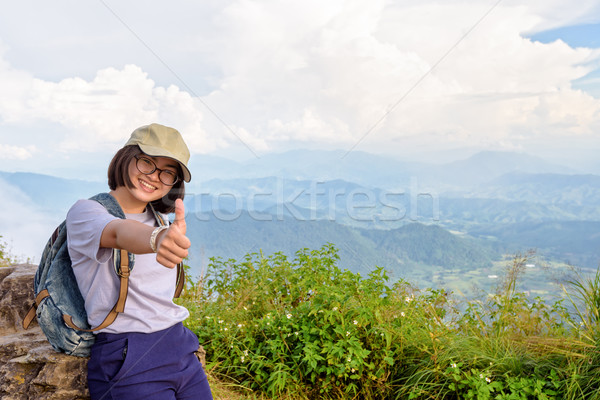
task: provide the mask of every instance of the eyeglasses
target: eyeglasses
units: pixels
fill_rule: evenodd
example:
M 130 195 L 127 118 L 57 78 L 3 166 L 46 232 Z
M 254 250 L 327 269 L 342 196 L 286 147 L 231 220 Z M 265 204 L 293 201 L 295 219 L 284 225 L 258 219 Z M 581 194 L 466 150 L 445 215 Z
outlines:
M 177 173 L 173 171 L 164 169 L 159 169 L 156 165 L 154 161 L 149 158 L 141 156 L 135 156 L 136 160 L 136 166 L 138 171 L 148 176 L 158 170 L 159 171 L 158 176 L 159 180 L 164 184 L 168 186 L 171 186 L 178 182 L 179 178 Z

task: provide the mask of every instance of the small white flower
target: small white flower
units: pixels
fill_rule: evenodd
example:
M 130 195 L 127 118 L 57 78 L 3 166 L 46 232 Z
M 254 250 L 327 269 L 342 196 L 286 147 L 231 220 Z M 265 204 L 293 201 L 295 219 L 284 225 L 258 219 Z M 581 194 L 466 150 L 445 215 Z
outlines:
M 357 325 L 358 323 L 357 319 L 356 321 L 355 319 L 353 322 L 354 325 Z
M 350 334 L 350 333 L 348 330 L 346 333 L 346 336 L 349 336 Z
M 299 332 L 297 331 L 293 333 L 297 336 L 299 335 Z
M 491 379 L 488 377 L 485 378 L 485 379 L 487 383 L 491 383 Z
M 452 363 L 451 366 L 453 368 L 457 368 L 457 364 L 456 363 Z
M 351 358 L 349 356 L 347 359 L 347 362 L 351 362 Z
M 352 373 L 356 372 L 356 371 L 353 367 L 351 370 Z
M 482 379 L 485 377 L 483 376 L 485 375 L 481 374 L 478 376 Z
M 290 313 L 289 313 L 285 316 L 289 319 L 293 318 L 292 317 L 292 314 Z
M 337 305 L 335 308 L 334 306 L 332 310 L 334 311 L 337 311 L 338 309 Z
M 224 331 L 227 331 L 228 330 L 227 326 L 225 329 L 224 327 Z
M 401 312 L 401 316 L 404 317 L 405 317 L 405 313 L 403 312 Z
M 223 320 L 219 320 L 218 323 L 220 324 L 224 322 Z
M 241 362 L 243 363 L 245 359 L 245 357 L 243 356 L 241 356 Z
M 248 350 L 244 350 L 244 355 L 247 356 L 248 356 Z
M 405 302 L 408 303 L 409 303 L 413 300 L 412 297 L 406 296 L 405 298 Z
M 237 325 L 239 327 L 237 328 L 242 328 L 243 327 L 243 323 L 242 325 L 241 323 Z

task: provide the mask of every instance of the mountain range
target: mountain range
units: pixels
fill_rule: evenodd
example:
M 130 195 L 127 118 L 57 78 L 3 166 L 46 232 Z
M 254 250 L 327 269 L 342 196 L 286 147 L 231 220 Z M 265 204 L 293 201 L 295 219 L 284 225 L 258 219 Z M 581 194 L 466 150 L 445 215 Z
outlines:
M 289 255 L 302 248 L 317 248 L 330 241 L 340 250 L 340 266 L 366 274 L 376 265 L 386 267 L 396 279 L 412 279 L 422 285 L 434 285 L 434 276 L 440 271 L 488 271 L 510 253 L 536 248 L 540 257 L 551 262 L 569 263 L 582 268 L 595 269 L 600 259 L 600 176 L 584 171 L 576 171 L 527 154 L 500 152 L 482 152 L 465 159 L 441 164 L 410 162 L 359 152 L 318 152 L 300 150 L 242 162 L 202 156 L 193 166 L 194 181 L 187 186 L 186 207 L 189 235 L 194 244 L 190 258 L 193 272 L 200 275 L 210 257 L 242 259 L 245 254 L 282 252 Z M 107 189 L 106 183 L 65 179 L 37 174 L 0 172 L 0 179 L 39 213 L 50 216 L 49 221 L 60 221 L 72 203 Z M 0 235 L 11 235 L 5 224 Z

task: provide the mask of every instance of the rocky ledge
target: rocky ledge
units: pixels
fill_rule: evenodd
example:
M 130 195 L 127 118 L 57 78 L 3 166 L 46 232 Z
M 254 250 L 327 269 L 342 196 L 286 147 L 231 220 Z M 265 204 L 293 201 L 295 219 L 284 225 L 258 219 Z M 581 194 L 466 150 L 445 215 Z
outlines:
M 8 267 L 0 267 L 0 400 L 75 400 L 90 399 L 87 387 L 87 359 L 68 355 L 54 351 L 34 319 L 28 330 L 22 329 L 22 321 L 33 301 L 33 281 L 37 266 L 29 264 L 21 264 Z M 200 345 L 197 356 L 205 366 L 205 351 Z
M 0 268 L 0 398 L 4 400 L 72 400 L 89 399 L 86 381 L 86 373 L 87 359 L 65 355 L 57 352 L 52 349 L 35 320 L 27 331 L 21 327 L 21 322 L 33 300 L 33 280 L 37 266 L 29 264 L 21 264 Z

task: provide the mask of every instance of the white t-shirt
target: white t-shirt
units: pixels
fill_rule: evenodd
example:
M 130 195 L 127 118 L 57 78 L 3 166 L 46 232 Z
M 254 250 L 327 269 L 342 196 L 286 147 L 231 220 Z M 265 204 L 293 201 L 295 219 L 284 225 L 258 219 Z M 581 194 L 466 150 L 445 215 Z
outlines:
M 79 288 L 83 296 L 89 324 L 94 327 L 100 324 L 113 307 L 118 298 L 119 279 L 114 270 L 112 263 L 112 248 L 100 248 L 101 234 L 106 225 L 117 217 L 112 216 L 101 204 L 93 200 L 80 200 L 72 206 L 67 215 L 67 233 L 68 249 Z M 130 332 L 138 332 L 149 333 L 165 329 L 187 318 L 189 314 L 187 309 L 174 303 L 173 299 L 177 277 L 177 268 L 171 269 L 163 266 L 156 261 L 156 253 L 136 254 L 134 266 L 129 279 L 129 288 L 124 313 L 119 314 L 114 322 L 108 327 L 97 332 L 117 333 Z M 151 226 L 156 226 L 155 218 L 150 210 L 140 214 L 126 214 L 126 218 L 139 221 Z

